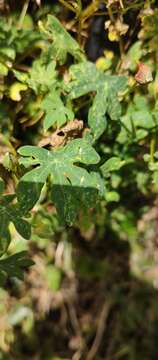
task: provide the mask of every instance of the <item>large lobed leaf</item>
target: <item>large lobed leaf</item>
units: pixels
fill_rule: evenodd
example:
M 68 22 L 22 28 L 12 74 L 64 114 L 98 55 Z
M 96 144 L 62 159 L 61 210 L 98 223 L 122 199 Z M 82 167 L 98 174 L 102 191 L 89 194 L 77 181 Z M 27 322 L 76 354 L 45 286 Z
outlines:
M 24 157 L 19 160 L 25 167 L 29 166 L 36 165 L 34 169 L 28 172 L 21 178 L 19 186 L 17 190 L 18 199 L 22 207 L 25 207 L 25 203 L 29 204 L 29 200 L 32 207 L 33 190 L 31 191 L 31 185 L 34 190 L 34 184 L 39 184 L 39 191 L 38 195 L 40 194 L 41 188 L 48 178 L 50 178 L 52 183 L 51 190 L 51 197 L 62 220 L 66 221 L 70 224 L 74 222 L 77 212 L 81 206 L 91 207 L 95 205 L 96 196 L 103 186 L 99 174 L 92 172 L 88 172 L 85 168 L 81 167 L 81 164 L 87 165 L 96 164 L 100 161 L 99 156 L 93 148 L 83 139 L 76 139 L 62 148 L 51 152 L 45 149 L 34 146 L 26 146 L 22 147 L 17 151 Z M 37 201 L 36 195 L 34 200 Z
M 44 29 L 42 25 L 42 30 L 46 33 L 49 39 L 53 41 L 52 45 L 50 47 L 50 51 L 52 56 L 54 56 L 54 59 L 59 60 L 60 64 L 64 64 L 66 60 L 68 54 L 71 54 L 75 58 L 80 61 L 84 60 L 85 58 L 83 53 L 79 45 L 64 28 L 60 22 L 56 17 L 52 15 L 48 15 L 47 22 L 45 27 Z
M 108 75 L 97 69 L 93 63 L 87 61 L 76 65 L 72 65 L 70 69 L 70 74 L 71 80 L 65 87 L 66 91 L 68 91 L 70 99 L 75 99 L 92 92 L 96 94 L 93 101 L 92 107 L 89 109 L 88 120 L 89 125 L 92 130 L 95 140 L 104 132 L 107 123 L 106 114 L 113 120 L 119 119 L 121 114 L 121 106 L 118 99 L 118 93 L 124 91 L 127 85 L 127 77 L 123 76 L 118 76 Z

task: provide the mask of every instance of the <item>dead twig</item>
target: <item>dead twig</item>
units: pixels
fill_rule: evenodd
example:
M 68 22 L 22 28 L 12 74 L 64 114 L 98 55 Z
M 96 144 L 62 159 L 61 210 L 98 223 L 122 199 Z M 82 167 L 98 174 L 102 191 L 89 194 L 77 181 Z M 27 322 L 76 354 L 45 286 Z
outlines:
M 106 328 L 107 320 L 109 313 L 110 310 L 112 306 L 112 302 L 106 300 L 103 305 L 102 311 L 101 311 L 98 323 L 98 325 L 95 338 L 91 348 L 87 355 L 86 360 L 91 360 L 95 358 L 95 356 L 97 353 L 100 346 L 105 329 Z

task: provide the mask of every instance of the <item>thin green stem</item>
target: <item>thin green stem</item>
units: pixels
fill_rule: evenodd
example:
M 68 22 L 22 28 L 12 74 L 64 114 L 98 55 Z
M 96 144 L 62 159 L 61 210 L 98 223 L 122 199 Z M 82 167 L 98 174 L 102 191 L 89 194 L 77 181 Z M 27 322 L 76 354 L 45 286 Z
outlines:
M 134 123 L 132 117 L 130 117 L 130 119 L 132 130 L 132 134 L 135 139 L 136 137 L 136 131 Z
M 155 136 L 151 139 L 150 144 L 150 162 L 154 162 L 154 157 L 155 149 L 156 141 L 156 137 Z
M 26 0 L 23 6 L 20 16 L 18 24 L 18 29 L 21 29 L 23 24 L 24 19 L 26 15 L 28 9 L 29 3 L 30 0 Z

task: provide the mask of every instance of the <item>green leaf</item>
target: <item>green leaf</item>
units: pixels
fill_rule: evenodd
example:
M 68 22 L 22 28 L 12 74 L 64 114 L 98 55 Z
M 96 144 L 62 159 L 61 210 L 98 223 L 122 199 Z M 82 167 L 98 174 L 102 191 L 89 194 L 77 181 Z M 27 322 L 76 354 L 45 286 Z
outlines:
M 69 95 L 70 99 L 75 99 L 87 94 L 88 93 L 93 91 L 97 91 L 99 85 L 100 85 L 104 82 L 102 81 L 105 76 L 103 72 L 99 71 L 93 63 L 86 61 L 88 62 L 81 63 L 76 65 L 72 65 L 70 68 L 69 73 L 71 80 L 68 84 L 65 85 L 65 89 L 69 92 Z
M 138 65 L 138 63 L 142 55 L 142 43 L 141 41 L 137 41 L 130 47 L 129 51 L 128 51 L 126 56 L 124 62 L 127 63 L 128 69 L 132 70 L 132 71 L 136 70 L 136 68 Z
M 120 118 L 122 110 L 121 105 L 119 101 L 117 96 L 117 92 L 113 89 L 112 91 L 109 91 L 108 101 L 108 105 L 107 112 L 109 115 L 112 121 L 113 120 L 118 120 Z
M 53 42 L 49 49 L 53 57 L 61 63 L 59 64 L 64 64 L 66 60 L 68 54 L 71 54 L 76 59 L 80 61 L 84 60 L 85 58 L 83 53 L 79 45 L 64 28 L 58 19 L 52 15 L 48 15 L 47 22 L 44 28 L 43 24 L 39 23 L 40 26 L 43 31 L 47 34 L 48 38 L 52 40 Z
M 66 107 L 60 97 L 59 92 L 58 92 L 54 90 L 46 96 L 41 105 L 41 108 L 46 111 L 46 115 L 44 119 L 44 130 L 48 130 L 49 128 L 55 124 L 57 124 L 57 127 L 61 127 L 67 121 L 72 120 L 74 119 L 74 115 L 72 111 Z
M 9 69 L 8 68 L 7 66 L 0 62 L 0 75 L 5 76 L 9 75 L 8 74 Z
M 127 109 L 127 111 L 125 115 L 120 117 L 121 130 L 117 138 L 117 141 L 121 143 L 125 143 L 129 140 L 132 142 L 139 141 L 145 138 L 148 134 L 148 130 L 155 128 L 157 125 L 157 123 L 155 115 L 155 111 L 152 110 L 149 105 L 148 100 L 145 96 L 137 94 L 134 97 L 133 102 L 130 103 Z
M 20 181 L 16 190 L 17 197 L 20 210 L 23 214 L 27 214 L 34 206 L 38 200 L 40 196 L 43 187 L 43 183 L 39 183 L 35 182 L 30 185 L 30 183 L 28 182 L 24 182 Z
M 11 204 L 15 197 L 15 194 L 11 195 L 6 195 L 0 196 L 0 255 L 2 255 L 7 249 L 10 243 L 11 237 L 10 239 L 9 225 L 11 221 L 21 236 L 27 239 L 29 239 L 31 234 L 31 230 L 30 225 L 27 221 L 22 218 L 23 214 L 21 210 L 18 206 L 17 204 Z M 2 191 L 2 187 L 1 185 L 1 189 Z
M 93 131 L 95 138 L 95 139 L 99 138 L 106 128 L 107 124 L 106 115 L 105 117 L 106 110 L 108 106 L 108 100 L 107 102 L 108 94 L 108 85 L 106 82 L 103 87 L 100 91 L 97 92 L 97 94 L 94 99 L 93 104 L 89 111 L 88 118 L 88 123 L 90 127 Z
M 158 184 L 158 171 L 154 171 L 152 177 L 153 182 L 154 184 Z
M 59 290 L 60 288 L 62 275 L 61 270 L 57 267 L 53 265 L 50 264 L 46 266 L 45 271 L 45 277 L 46 283 L 47 283 L 49 288 L 54 291 L 54 292 Z
M 120 159 L 121 158 L 116 157 L 112 157 L 106 161 L 100 168 L 102 173 L 104 177 L 108 177 L 110 174 L 110 172 L 119 170 L 125 163 L 125 161 Z
M 42 57 L 36 60 L 35 60 L 30 70 L 29 74 L 29 78 L 27 81 L 27 83 L 31 89 L 32 88 L 37 94 L 41 93 L 45 93 L 56 86 L 56 77 L 57 73 L 55 69 L 56 65 L 56 62 L 52 60 L 49 64 L 45 64 L 44 57 L 40 56 Z
M 154 127 L 155 127 L 155 123 L 151 113 L 149 111 L 145 110 L 141 109 L 143 110 L 134 111 L 131 115 L 133 121 L 135 126 L 138 127 L 142 127 L 146 129 L 150 129 Z
M 14 49 L 10 47 L 2 47 L 1 46 L 0 51 L 1 56 L 2 54 L 7 58 L 13 60 L 15 59 L 16 54 Z
M 105 198 L 107 202 L 118 202 L 120 199 L 119 193 L 115 191 L 110 191 L 105 193 Z
M 150 110 L 147 97 L 139 94 L 135 94 L 133 101 L 135 109 L 136 110 L 141 110 L 145 111 L 144 110 L 148 111 Z
M 4 259 L 0 260 L 0 285 L 3 285 L 7 277 L 16 277 L 22 280 L 23 280 L 24 274 L 24 270 L 29 267 L 35 264 L 34 263 L 29 257 L 28 258 L 27 251 L 22 251 L 18 253 L 10 256 Z
M 136 132 L 136 137 L 137 141 L 139 141 L 145 138 L 148 134 L 148 132 L 146 130 L 142 129 L 138 129 Z
M 19 30 L 17 26 L 17 18 L 15 24 L 15 19 L 12 18 L 14 17 L 4 17 L 3 19 L 1 15 L 0 24 L 0 59 L 3 60 L 3 64 L 8 60 L 11 66 L 12 62 L 18 54 L 23 54 L 29 50 L 35 49 L 34 48 L 38 41 L 44 39 L 43 35 L 38 32 L 40 31 L 34 31 L 26 29 L 21 29 Z
M 127 83 L 127 78 L 124 76 L 119 76 L 107 75 L 103 72 L 97 69 L 93 63 L 87 62 L 75 65 L 71 65 L 70 72 L 71 81 L 65 86 L 65 90 L 69 93 L 69 99 L 75 99 L 89 93 L 96 92 L 93 102 L 92 106 L 89 111 L 88 118 L 88 122 L 91 129 L 94 135 L 94 138 L 97 139 L 103 133 L 106 128 L 106 119 L 105 115 L 108 114 L 112 120 L 118 120 L 121 114 L 121 106 L 118 100 L 118 93 L 124 91 L 126 87 Z
M 76 215 L 81 206 L 91 207 L 95 205 L 96 197 L 101 188 L 100 177 L 95 175 L 95 173 L 89 172 L 79 164 L 89 165 L 98 163 L 100 159 L 99 156 L 93 148 L 83 139 L 77 139 L 72 141 L 62 148 L 52 151 L 52 152 L 45 149 L 34 146 L 26 146 L 22 147 L 17 151 L 24 157 L 20 159 L 20 163 L 24 165 L 38 165 L 36 168 L 28 172 L 21 178 L 20 183 L 23 183 L 23 191 L 26 184 L 30 183 L 30 195 L 31 193 L 31 188 L 34 183 L 44 184 L 48 177 L 51 178 L 51 198 L 54 203 L 61 218 L 61 219 L 67 221 L 70 225 L 75 219 Z M 23 193 L 21 194 L 18 190 L 18 198 L 21 205 L 23 201 Z
M 108 75 L 100 70 L 98 70 L 94 64 L 88 61 L 85 62 L 72 66 L 71 65 L 69 75 L 70 73 L 71 80 L 65 87 L 65 89 L 69 92 L 69 96 L 72 100 L 73 99 L 77 98 L 86 94 L 93 91 L 100 91 L 102 86 L 106 83 L 108 83 L 109 87 L 109 91 L 113 89 L 116 95 L 116 93 L 124 91 L 127 85 L 127 77 L 125 76 L 120 76 Z
M 12 71 L 17 80 L 19 80 L 21 82 L 26 83 L 28 80 L 28 74 L 25 72 L 20 71 L 13 69 Z

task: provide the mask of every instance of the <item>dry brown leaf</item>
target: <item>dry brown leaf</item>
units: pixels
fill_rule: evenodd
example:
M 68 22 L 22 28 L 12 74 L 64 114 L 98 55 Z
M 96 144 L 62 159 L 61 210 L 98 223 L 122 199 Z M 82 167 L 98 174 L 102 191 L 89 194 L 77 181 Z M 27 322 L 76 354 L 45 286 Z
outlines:
M 81 120 L 75 119 L 75 120 L 68 122 L 66 125 L 59 129 L 54 132 L 49 136 L 48 136 L 40 141 L 38 144 L 38 146 L 43 147 L 49 145 L 56 148 L 65 144 L 69 140 L 74 138 L 80 134 L 83 128 L 83 121 Z
M 150 67 L 142 63 L 140 63 L 138 67 L 138 70 L 135 76 L 135 80 L 140 84 L 145 84 L 152 81 L 153 79 L 151 69 Z

